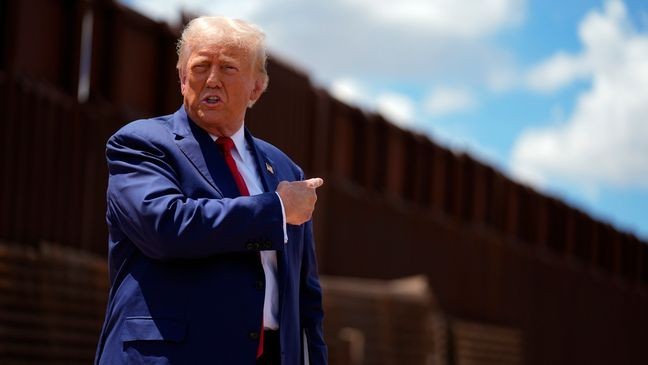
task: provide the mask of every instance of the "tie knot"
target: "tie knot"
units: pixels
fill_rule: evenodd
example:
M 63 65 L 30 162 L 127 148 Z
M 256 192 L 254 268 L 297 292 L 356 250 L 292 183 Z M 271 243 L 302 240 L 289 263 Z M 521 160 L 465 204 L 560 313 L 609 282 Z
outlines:
M 229 137 L 219 137 L 216 141 L 216 143 L 222 151 L 226 152 L 230 152 L 233 147 L 234 147 L 234 143 L 232 139 Z

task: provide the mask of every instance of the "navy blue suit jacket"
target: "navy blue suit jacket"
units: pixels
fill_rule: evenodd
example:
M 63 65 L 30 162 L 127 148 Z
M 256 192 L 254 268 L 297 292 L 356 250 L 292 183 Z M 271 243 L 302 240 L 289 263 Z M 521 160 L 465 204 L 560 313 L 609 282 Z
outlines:
M 210 136 L 191 121 L 182 107 L 172 115 L 132 122 L 118 131 L 107 143 L 109 178 L 107 196 L 107 220 L 109 228 L 109 261 L 111 289 L 107 311 L 95 359 L 95 364 L 254 364 L 264 301 L 264 275 L 257 250 L 277 250 L 280 335 L 283 365 L 295 365 L 304 363 L 303 346 L 307 346 L 310 364 L 325 364 L 327 355 L 322 333 L 322 309 L 311 222 L 299 226 L 287 225 L 288 242 L 284 244 L 283 223 L 280 201 L 274 190 L 280 180 L 303 180 L 303 172 L 286 155 L 273 146 L 246 133 L 247 142 L 252 148 L 265 190 L 261 195 L 241 197 L 225 162 Z

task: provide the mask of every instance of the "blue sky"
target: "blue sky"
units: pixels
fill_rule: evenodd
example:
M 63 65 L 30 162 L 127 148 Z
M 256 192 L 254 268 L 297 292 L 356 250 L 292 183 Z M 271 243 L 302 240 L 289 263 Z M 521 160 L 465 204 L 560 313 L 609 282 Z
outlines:
M 402 127 L 424 133 L 441 144 L 459 151 L 467 151 L 476 158 L 497 167 L 513 179 L 529 184 L 546 194 L 558 197 L 600 219 L 648 240 L 648 138 L 648 2 L 641 0 L 400 0 L 224 0 L 218 1 L 196 0 L 129 0 L 124 3 L 156 19 L 177 23 L 180 8 L 196 14 L 224 15 L 246 19 L 259 25 L 266 31 L 269 51 L 308 73 L 316 85 L 327 89 L 337 98 L 383 114 Z

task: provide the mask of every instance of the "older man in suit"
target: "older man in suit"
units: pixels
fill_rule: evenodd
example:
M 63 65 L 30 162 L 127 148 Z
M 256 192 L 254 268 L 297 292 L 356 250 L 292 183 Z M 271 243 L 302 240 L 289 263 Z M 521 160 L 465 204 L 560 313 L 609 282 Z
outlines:
M 242 21 L 219 17 L 201 17 L 189 22 L 178 44 L 178 68 L 184 104 L 175 114 L 129 123 L 110 138 L 107 144 L 109 175 L 107 198 L 107 220 L 109 227 L 109 258 L 111 289 L 106 316 L 97 350 L 95 364 L 304 364 L 327 364 L 327 352 L 322 333 L 322 303 L 314 247 L 311 218 L 316 198 L 316 189 L 324 182 L 318 178 L 305 180 L 302 170 L 276 147 L 253 137 L 244 126 L 245 112 L 262 94 L 268 84 L 264 35 L 257 27 Z

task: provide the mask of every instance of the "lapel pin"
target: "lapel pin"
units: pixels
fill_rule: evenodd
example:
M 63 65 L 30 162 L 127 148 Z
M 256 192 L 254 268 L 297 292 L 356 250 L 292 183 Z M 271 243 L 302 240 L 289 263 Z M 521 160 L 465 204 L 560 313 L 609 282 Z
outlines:
M 274 171 L 272 166 L 267 162 L 266 163 L 266 167 L 267 171 L 274 175 Z

